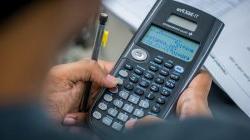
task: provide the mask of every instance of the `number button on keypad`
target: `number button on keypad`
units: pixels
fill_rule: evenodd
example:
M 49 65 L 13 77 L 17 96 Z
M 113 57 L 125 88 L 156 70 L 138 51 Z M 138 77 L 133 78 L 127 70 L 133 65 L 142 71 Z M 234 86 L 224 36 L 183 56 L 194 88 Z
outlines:
M 113 118 L 107 116 L 103 118 L 102 121 L 105 125 L 110 126 L 112 124 Z
M 117 122 L 115 122 L 112 124 L 112 128 L 117 131 L 121 131 L 123 127 L 123 125 Z
M 140 118 L 144 116 L 144 111 L 140 109 L 135 109 L 134 113 L 132 114 L 135 116 Z
M 125 114 L 120 112 L 117 117 L 117 119 L 119 119 L 121 121 L 126 122 L 128 119 L 128 115 Z
M 109 108 L 111 109 L 108 109 L 108 114 L 114 117 L 116 117 L 116 116 L 118 113 L 119 112 L 115 109 L 113 108 Z
M 141 100 L 139 104 L 139 106 L 143 108 L 148 109 L 150 105 L 149 106 L 149 101 L 145 100 Z
M 129 91 L 133 90 L 134 86 L 134 84 L 130 83 L 128 83 L 124 85 L 125 86 L 123 87 Z
M 114 99 L 113 98 L 111 95 L 107 94 L 104 95 L 104 100 L 108 102 L 110 102 Z
M 92 115 L 94 118 L 98 120 L 101 119 L 102 115 L 100 112 L 96 111 L 94 111 Z
M 125 100 L 128 98 L 129 94 L 128 92 L 124 91 L 120 91 L 119 94 L 119 96 Z
M 107 110 L 107 105 L 104 103 L 99 103 L 98 108 L 104 111 Z
M 130 95 L 129 99 L 127 100 L 130 102 L 134 104 L 137 104 L 139 101 L 140 97 L 139 97 L 135 95 Z
M 123 110 L 129 113 L 132 113 L 134 109 L 135 108 L 131 105 L 127 104 L 125 104 L 123 108 Z
M 123 102 L 121 100 L 115 99 L 113 102 L 114 106 L 115 106 L 119 108 L 121 108 L 123 106 Z

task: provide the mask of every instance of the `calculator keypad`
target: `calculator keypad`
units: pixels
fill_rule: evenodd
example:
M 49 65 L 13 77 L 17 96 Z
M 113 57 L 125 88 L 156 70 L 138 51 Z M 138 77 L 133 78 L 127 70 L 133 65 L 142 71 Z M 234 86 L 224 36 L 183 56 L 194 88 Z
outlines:
M 130 63 L 129 61 L 124 62 L 118 71 L 116 75 L 118 83 L 118 87 L 116 88 L 107 90 L 92 114 L 93 118 L 100 121 L 105 125 L 110 127 L 117 131 L 122 131 L 127 120 L 141 118 L 147 115 L 153 115 L 158 116 L 169 104 L 169 98 L 171 98 L 171 94 L 175 87 L 178 82 L 181 78 L 182 73 L 184 73 L 184 69 L 180 65 L 175 66 L 174 62 L 169 60 L 164 60 L 162 56 L 157 56 L 150 61 L 149 59 L 149 64 L 143 65 Z

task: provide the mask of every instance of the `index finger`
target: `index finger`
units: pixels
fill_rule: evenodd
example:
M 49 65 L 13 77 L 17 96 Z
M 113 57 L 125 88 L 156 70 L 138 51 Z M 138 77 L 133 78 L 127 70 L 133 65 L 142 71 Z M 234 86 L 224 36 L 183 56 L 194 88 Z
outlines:
M 114 66 L 114 63 L 108 61 L 98 60 L 98 63 L 102 69 L 106 71 L 108 73 L 110 73 L 112 70 Z

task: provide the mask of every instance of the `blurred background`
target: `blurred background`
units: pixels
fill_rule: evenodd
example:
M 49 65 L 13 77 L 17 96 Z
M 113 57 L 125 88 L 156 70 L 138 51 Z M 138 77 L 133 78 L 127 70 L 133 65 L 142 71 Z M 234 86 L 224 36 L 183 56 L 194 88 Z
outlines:
M 109 15 L 109 19 L 106 28 L 109 32 L 109 38 L 108 43 L 106 47 L 102 47 L 100 53 L 100 59 L 116 62 L 116 61 L 119 57 L 132 37 L 133 35 L 131 30 L 120 20 L 110 13 L 106 11 Z M 92 26 L 86 27 L 78 37 L 70 43 L 68 48 L 66 52 L 59 58 L 59 63 L 67 63 L 71 62 L 76 61 L 83 58 L 89 58 L 91 55 L 93 47 L 94 39 L 96 31 L 96 26 L 94 26 L 96 24 L 91 24 Z

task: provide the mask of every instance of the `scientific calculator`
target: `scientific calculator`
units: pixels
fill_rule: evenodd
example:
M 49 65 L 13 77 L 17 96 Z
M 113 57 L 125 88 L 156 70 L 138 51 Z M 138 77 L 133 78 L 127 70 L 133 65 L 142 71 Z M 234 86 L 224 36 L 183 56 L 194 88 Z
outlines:
M 147 115 L 153 115 L 163 119 L 166 119 L 172 109 L 175 109 L 176 102 L 181 94 L 191 81 L 204 62 L 222 30 L 224 25 L 220 20 L 204 12 L 187 5 L 171 0 L 159 0 L 155 5 L 138 30 L 119 59 L 112 73 L 117 79 L 119 84 L 116 88 L 110 89 L 102 89 L 96 101 L 90 111 L 89 124 L 94 131 L 103 136 L 111 136 L 117 133 L 123 132 L 125 123 L 131 119 L 139 119 Z

